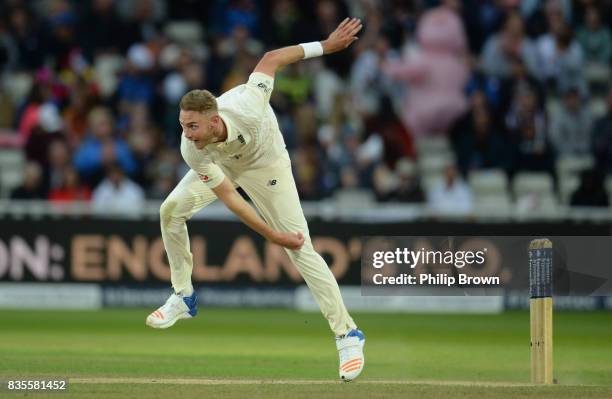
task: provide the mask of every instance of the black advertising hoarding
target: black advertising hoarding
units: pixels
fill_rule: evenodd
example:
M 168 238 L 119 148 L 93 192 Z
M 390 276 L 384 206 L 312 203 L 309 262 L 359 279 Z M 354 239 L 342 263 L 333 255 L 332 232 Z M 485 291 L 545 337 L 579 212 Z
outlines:
M 158 223 L 154 221 L 61 218 L 57 219 L 10 219 L 0 220 L 0 281 L 59 282 L 90 282 L 108 285 L 169 285 L 170 274 Z M 282 249 L 267 242 L 239 222 L 197 220 L 188 223 L 194 261 L 193 278 L 194 284 L 212 284 L 222 286 L 294 286 L 303 284 L 303 280 Z M 323 255 L 341 285 L 359 285 L 361 281 L 360 270 L 362 253 L 362 236 L 490 235 L 609 235 L 610 229 L 607 225 L 562 223 L 532 224 L 432 223 L 372 224 L 314 221 L 309 224 L 315 249 Z
M 64 220 L 40 220 L 2 221 L 0 236 L 0 281 L 81 282 L 135 284 L 170 283 L 170 273 L 158 223 L 151 221 L 131 221 L 88 219 L 81 220 L 68 219 Z M 239 222 L 209 222 L 198 221 L 189 223 L 190 238 L 194 260 L 193 283 L 272 286 L 283 285 L 293 286 L 302 284 L 303 280 L 281 247 L 266 242 Z M 331 269 L 341 283 L 358 284 L 360 253 L 354 249 L 359 239 L 358 235 L 352 239 L 345 227 L 335 229 L 325 226 L 326 235 L 313 235 L 313 244 L 329 263 Z

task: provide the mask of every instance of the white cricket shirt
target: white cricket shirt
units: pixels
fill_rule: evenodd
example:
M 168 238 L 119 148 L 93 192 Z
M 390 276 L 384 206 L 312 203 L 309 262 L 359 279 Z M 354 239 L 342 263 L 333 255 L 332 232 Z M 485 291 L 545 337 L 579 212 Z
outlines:
M 211 188 L 218 186 L 223 181 L 224 175 L 219 165 L 238 173 L 242 170 L 262 168 L 268 166 L 278 159 L 285 150 L 285 143 L 279 128 L 277 120 L 269 101 L 273 88 L 274 79 L 266 74 L 255 72 L 250 75 L 247 84 L 238 85 L 217 98 L 218 111 L 227 128 L 227 138 L 225 142 L 209 144 L 200 150 L 190 141 L 183 134 L 181 140 L 181 155 L 189 167 L 199 174 L 201 180 Z

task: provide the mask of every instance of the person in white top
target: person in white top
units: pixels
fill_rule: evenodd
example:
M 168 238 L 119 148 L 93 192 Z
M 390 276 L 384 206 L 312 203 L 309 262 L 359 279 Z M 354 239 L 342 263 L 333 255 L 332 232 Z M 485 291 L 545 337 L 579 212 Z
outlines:
M 135 214 L 143 207 L 145 199 L 144 191 L 141 187 L 126 176 L 120 165 L 113 163 L 107 169 L 107 176 L 94 190 L 92 196 L 92 207 L 95 212 L 106 214 L 120 214 L 124 217 Z
M 336 344 L 340 358 L 340 378 L 350 381 L 360 374 L 364 366 L 363 347 L 366 339 L 349 314 L 342 300 L 337 282 L 323 258 L 314 251 L 291 170 L 291 163 L 274 112 L 269 103 L 274 83 L 276 69 L 300 60 L 332 53 L 345 49 L 355 41 L 362 25 L 360 20 L 346 18 L 326 40 L 279 48 L 264 54 L 246 83 L 238 86 L 216 98 L 207 90 L 193 90 L 183 96 L 180 103 L 179 121 L 183 129 L 181 141 L 181 154 L 191 169 L 163 203 L 160 210 L 162 236 L 170 264 L 172 285 L 175 291 L 166 303 L 147 317 L 146 324 L 155 328 L 168 328 L 180 319 L 194 317 L 197 312 L 197 297 L 191 283 L 192 261 L 186 222 L 193 214 L 218 198 L 247 225 L 270 241 L 284 247 L 293 263 L 304 278 L 336 337 Z M 240 187 L 249 195 L 262 217 L 239 195 L 235 187 Z

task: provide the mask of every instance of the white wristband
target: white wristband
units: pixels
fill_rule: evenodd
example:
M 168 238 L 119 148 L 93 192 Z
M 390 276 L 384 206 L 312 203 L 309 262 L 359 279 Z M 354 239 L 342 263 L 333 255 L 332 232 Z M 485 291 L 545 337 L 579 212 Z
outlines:
M 303 48 L 304 54 L 304 59 L 312 58 L 315 57 L 322 56 L 324 52 L 321 42 L 317 41 L 315 42 L 304 43 L 298 44 Z

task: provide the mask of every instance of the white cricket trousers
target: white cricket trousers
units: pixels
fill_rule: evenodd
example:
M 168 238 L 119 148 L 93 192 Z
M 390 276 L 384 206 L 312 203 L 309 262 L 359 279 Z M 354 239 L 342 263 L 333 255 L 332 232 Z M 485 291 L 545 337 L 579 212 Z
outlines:
M 291 162 L 287 152 L 273 164 L 264 168 L 235 172 L 227 168 L 222 168 L 229 179 L 247 193 L 263 218 L 273 229 L 283 232 L 302 232 L 305 237 L 304 245 L 297 251 L 285 249 L 310 289 L 330 327 L 336 335 L 342 335 L 356 327 L 343 302 L 337 282 L 323 258 L 314 250 L 291 170 Z M 161 231 L 171 270 L 171 280 L 175 293 L 190 287 L 193 263 L 186 222 L 195 213 L 218 198 L 213 191 L 200 180 L 196 172 L 190 170 L 183 178 L 160 207 Z

